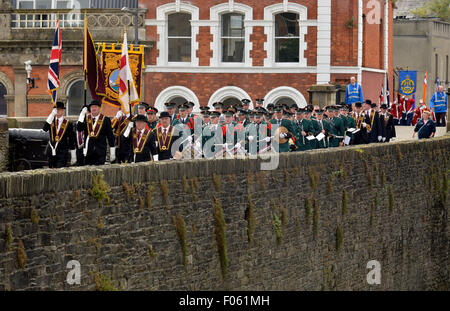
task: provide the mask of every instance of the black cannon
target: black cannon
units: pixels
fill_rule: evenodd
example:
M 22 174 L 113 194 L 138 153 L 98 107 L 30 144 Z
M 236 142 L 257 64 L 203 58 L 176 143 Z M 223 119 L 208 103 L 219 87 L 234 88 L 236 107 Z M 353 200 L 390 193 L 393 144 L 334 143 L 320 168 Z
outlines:
M 9 146 L 10 168 L 11 171 L 16 171 L 33 169 L 42 168 L 48 165 L 46 154 L 46 149 L 48 145 L 49 137 L 49 133 L 42 130 L 11 128 L 9 131 Z

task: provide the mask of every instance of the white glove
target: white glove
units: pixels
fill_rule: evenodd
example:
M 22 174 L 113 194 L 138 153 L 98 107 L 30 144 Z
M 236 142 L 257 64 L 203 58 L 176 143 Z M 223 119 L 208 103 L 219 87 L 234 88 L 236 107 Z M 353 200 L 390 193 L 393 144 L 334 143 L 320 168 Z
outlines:
M 267 143 L 271 142 L 271 138 L 269 137 L 267 137 L 264 139 L 266 143 Z
M 386 141 L 386 137 L 383 137 L 382 140 L 384 143 Z
M 382 140 L 382 136 L 378 136 L 378 141 L 380 142 Z
M 241 148 L 241 144 L 239 143 L 237 143 L 235 147 L 237 148 L 235 149 L 240 149 Z
M 123 112 L 120 110 L 119 110 L 116 115 L 115 117 L 118 121 L 123 115 Z
M 155 155 L 153 155 L 153 159 L 155 162 L 159 160 L 158 159 L 159 155 L 157 154 Z
M 192 136 L 188 136 L 187 141 L 190 143 L 192 143 Z
M 71 157 L 70 164 L 70 165 L 74 165 L 77 161 L 76 154 L 76 150 L 70 150 Z
M 84 119 L 87 112 L 87 107 L 84 107 L 81 112 L 79 117 L 78 122 L 84 122 Z
M 280 136 L 281 139 L 283 139 L 287 137 L 288 136 L 284 133 L 281 133 Z
M 124 133 L 124 137 L 128 138 L 129 135 L 131 130 L 133 127 L 133 122 L 130 121 Z
M 368 125 L 364 122 L 363 121 L 362 125 L 365 129 L 367 126 Z
M 111 147 L 110 150 L 110 163 L 114 162 L 116 158 L 116 149 L 115 147 Z
M 57 113 L 57 109 L 55 108 L 53 108 L 52 112 L 51 112 L 46 121 L 49 124 L 51 124 L 53 121 Z
M 201 144 L 198 140 L 195 144 L 196 148 L 201 148 Z
M 248 139 L 249 141 L 253 141 L 254 140 L 254 136 L 249 136 Z

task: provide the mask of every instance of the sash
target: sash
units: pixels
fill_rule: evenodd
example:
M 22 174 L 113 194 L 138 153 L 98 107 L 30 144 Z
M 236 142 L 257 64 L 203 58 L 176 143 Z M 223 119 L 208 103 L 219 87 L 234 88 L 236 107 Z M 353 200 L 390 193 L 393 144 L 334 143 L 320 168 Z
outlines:
M 168 131 L 166 135 L 166 139 L 163 138 L 163 129 L 162 127 L 158 127 L 157 130 L 156 134 L 157 134 L 158 147 L 160 151 L 164 151 L 169 150 L 170 144 L 172 140 L 172 136 L 174 128 L 173 126 L 169 126 L 169 127 Z
M 150 133 L 150 130 L 149 130 L 145 128 L 143 133 L 141 137 L 138 140 L 137 130 L 134 130 L 133 133 L 133 151 L 135 154 L 138 153 L 142 153 L 144 147 Z
M 62 123 L 58 131 L 56 124 L 56 120 L 53 122 L 51 124 L 50 134 L 51 138 L 49 142 L 49 144 L 52 150 L 52 156 L 56 156 L 56 150 L 58 145 L 65 133 L 69 122 L 67 119 L 63 119 Z M 54 143 L 54 148 L 52 143 L 52 142 Z
M 371 114 L 369 116 L 371 119 L 370 130 L 367 132 L 371 132 L 373 128 L 374 118 L 376 114 L 376 112 L 373 108 L 373 110 L 371 110 Z
M 91 138 L 97 138 L 99 134 L 102 127 L 103 122 L 105 117 L 103 114 L 100 114 L 95 123 L 96 124 L 92 124 L 92 119 L 93 121 L 92 115 L 88 115 L 86 118 L 87 123 L 88 135 Z
M 119 122 L 117 128 L 115 135 L 116 134 L 117 136 L 121 136 L 126 129 L 130 121 L 130 119 L 125 116 L 122 116 L 120 120 L 117 121 Z

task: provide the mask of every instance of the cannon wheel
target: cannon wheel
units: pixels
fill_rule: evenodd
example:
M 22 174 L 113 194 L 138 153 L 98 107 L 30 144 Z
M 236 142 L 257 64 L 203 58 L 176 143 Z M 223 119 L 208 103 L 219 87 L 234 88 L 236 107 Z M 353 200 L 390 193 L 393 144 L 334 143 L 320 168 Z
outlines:
M 19 171 L 24 170 L 30 170 L 31 168 L 31 164 L 27 159 L 23 158 L 16 161 L 15 162 L 15 170 Z

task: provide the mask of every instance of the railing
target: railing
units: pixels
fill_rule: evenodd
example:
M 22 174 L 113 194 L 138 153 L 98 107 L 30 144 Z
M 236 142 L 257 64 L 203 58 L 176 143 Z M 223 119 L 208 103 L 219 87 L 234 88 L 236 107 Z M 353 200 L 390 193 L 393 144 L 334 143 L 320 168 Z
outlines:
M 11 15 L 11 29 L 48 29 L 55 28 L 57 19 L 60 19 L 60 28 L 73 29 L 80 29 L 84 27 L 84 23 L 85 13 L 87 17 L 88 26 L 93 27 L 105 28 L 114 27 L 130 27 L 134 26 L 134 18 L 131 14 L 115 9 L 104 10 L 92 9 L 83 11 L 75 10 L 14 10 Z M 139 27 L 144 27 L 145 21 L 145 13 L 140 13 L 139 16 L 138 23 Z

